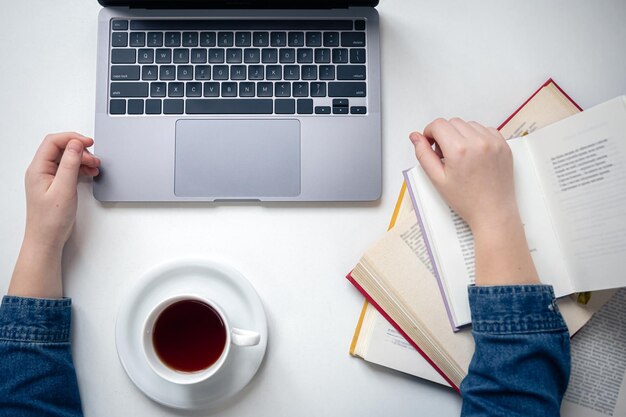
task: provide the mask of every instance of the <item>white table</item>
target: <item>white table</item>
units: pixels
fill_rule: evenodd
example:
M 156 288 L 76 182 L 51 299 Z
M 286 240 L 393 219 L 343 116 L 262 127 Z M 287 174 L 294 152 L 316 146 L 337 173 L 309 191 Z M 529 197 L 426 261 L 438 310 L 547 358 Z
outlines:
M 369 204 L 241 204 L 100 204 L 91 197 L 89 183 L 80 184 L 80 207 L 75 231 L 66 249 L 64 260 L 65 289 L 74 302 L 73 344 L 75 362 L 86 416 L 169 416 L 182 414 L 157 405 L 142 395 L 128 379 L 117 358 L 114 340 L 115 318 L 119 302 L 142 273 L 163 260 L 194 255 L 227 262 L 242 271 L 256 287 L 265 304 L 270 324 L 270 342 L 263 367 L 242 395 L 215 416 L 456 416 L 460 411 L 461 398 L 451 390 L 365 363 L 348 355 L 348 349 L 363 297 L 343 278 L 369 244 L 384 232 L 401 184 L 401 171 L 416 163 L 406 134 L 439 116 L 458 116 L 496 126 L 548 77 L 552 77 L 584 108 L 626 92 L 626 4 L 623 0 L 493 1 L 451 1 L 381 0 L 384 166 L 384 190 L 381 202 Z M 71 130 L 93 135 L 97 0 L 3 2 L 0 14 L 0 111 L 2 147 L 0 154 L 0 194 L 3 198 L 0 227 L 0 274 L 3 291 L 7 286 L 20 245 L 25 215 L 23 173 L 45 132 Z

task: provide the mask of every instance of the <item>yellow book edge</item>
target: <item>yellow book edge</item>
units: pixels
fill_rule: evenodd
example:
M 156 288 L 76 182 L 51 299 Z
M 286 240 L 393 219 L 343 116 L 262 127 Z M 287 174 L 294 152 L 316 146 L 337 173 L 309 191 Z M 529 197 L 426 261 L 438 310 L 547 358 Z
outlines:
M 356 347 L 362 327 L 363 322 L 369 303 L 367 299 L 365 299 L 354 333 L 349 350 L 349 354 L 356 357 L 355 352 Z M 402 185 L 394 210 L 387 231 L 394 227 L 403 201 L 406 190 L 406 184 L 403 180 Z

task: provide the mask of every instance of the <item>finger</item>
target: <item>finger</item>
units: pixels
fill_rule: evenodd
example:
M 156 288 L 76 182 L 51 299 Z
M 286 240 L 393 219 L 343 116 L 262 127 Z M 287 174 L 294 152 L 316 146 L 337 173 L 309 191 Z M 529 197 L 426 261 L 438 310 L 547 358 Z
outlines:
M 90 167 L 82 165 L 80 168 L 79 173 L 80 176 L 94 177 L 98 175 L 99 175 L 99 169 L 96 167 Z
M 81 163 L 81 165 L 85 165 L 91 167 L 97 167 L 99 166 L 101 162 L 99 158 L 90 153 L 87 149 L 84 149 L 83 152 Z
M 433 150 L 432 146 L 426 137 L 418 132 L 414 132 L 409 136 L 415 147 L 415 154 L 421 166 L 434 184 L 438 184 L 443 180 L 444 174 L 444 166 L 439 155 Z
M 484 126 L 474 121 L 471 121 L 467 123 L 474 131 L 482 135 L 485 135 L 489 137 L 493 137 L 492 133 Z
M 495 128 L 491 127 L 488 127 L 489 132 L 493 135 L 499 138 L 504 139 L 504 138 L 500 131 Z
M 36 171 L 43 171 L 50 166 L 50 163 L 59 162 L 64 149 L 69 141 L 75 139 L 81 142 L 82 146 L 85 147 L 93 145 L 93 139 L 84 136 L 74 132 L 64 132 L 66 133 L 51 134 L 46 136 L 39 147 L 35 155 L 31 164 Z
M 476 136 L 476 130 L 472 128 L 470 124 L 462 119 L 457 117 L 456 117 L 449 120 L 449 123 L 460 132 L 463 136 L 467 138 Z
M 60 162 L 54 179 L 50 188 L 51 191 L 56 192 L 75 193 L 79 171 L 81 166 L 81 162 L 83 149 L 83 143 L 79 140 L 71 140 L 67 145 Z
M 444 155 L 449 148 L 456 142 L 463 139 L 463 136 L 454 126 L 444 119 L 439 118 L 435 120 L 426 126 L 422 135 L 428 139 L 433 139 L 441 148 Z

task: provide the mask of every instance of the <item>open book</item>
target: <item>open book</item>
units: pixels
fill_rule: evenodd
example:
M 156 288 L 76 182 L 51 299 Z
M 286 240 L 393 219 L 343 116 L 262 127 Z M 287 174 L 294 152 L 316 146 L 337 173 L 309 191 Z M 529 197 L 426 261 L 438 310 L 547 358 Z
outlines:
M 514 170 L 517 199 L 531 254 L 542 282 L 553 285 L 557 298 L 576 292 L 599 290 L 626 286 L 626 256 L 626 211 L 623 207 L 626 203 L 626 96 L 621 96 L 522 137 L 508 140 L 514 156 Z M 405 178 L 427 243 L 434 268 L 452 326 L 456 329 L 471 322 L 467 291 L 467 285 L 474 282 L 474 258 L 473 237 L 467 224 L 451 210 L 439 195 L 420 166 L 405 172 Z

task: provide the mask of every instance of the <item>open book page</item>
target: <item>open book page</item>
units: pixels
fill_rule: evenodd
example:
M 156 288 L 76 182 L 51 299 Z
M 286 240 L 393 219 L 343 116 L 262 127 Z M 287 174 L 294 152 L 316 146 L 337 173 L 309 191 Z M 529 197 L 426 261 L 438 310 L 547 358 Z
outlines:
M 572 291 L 588 291 L 626 286 L 626 259 L 623 255 L 626 251 L 626 195 L 626 97 L 619 97 L 529 135 L 526 139 L 539 177 L 544 189 L 544 194 L 568 264 L 572 283 Z
M 563 416 L 574 417 L 597 417 L 626 416 L 626 287 L 618 291 L 611 299 L 578 334 L 571 342 L 572 365 L 569 385 L 563 400 L 561 411 Z

